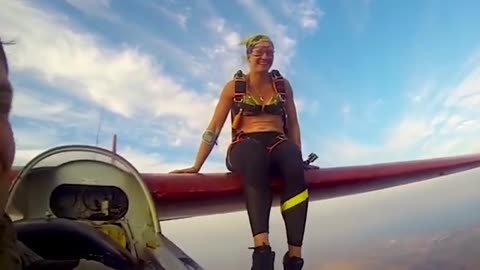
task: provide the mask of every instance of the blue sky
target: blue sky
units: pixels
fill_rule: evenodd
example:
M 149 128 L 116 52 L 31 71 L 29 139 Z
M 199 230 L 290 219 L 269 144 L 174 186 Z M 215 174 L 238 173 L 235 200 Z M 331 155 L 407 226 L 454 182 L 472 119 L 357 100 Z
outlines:
M 243 57 L 244 48 L 237 43 L 247 35 L 260 32 L 271 35 L 277 47 L 275 65 L 292 81 L 301 122 L 304 152 L 317 151 L 321 166 L 350 165 L 461 154 L 480 150 L 475 134 L 479 131 L 477 86 L 480 49 L 475 11 L 478 4 L 469 2 L 439 4 L 432 1 L 393 3 L 378 1 L 299 1 L 283 0 L 276 3 L 245 0 L 217 3 L 213 1 L 99 1 L 5 1 L 0 18 L 4 37 L 17 40 L 18 44 L 8 48 L 13 68 L 13 80 L 17 89 L 13 118 L 18 138 L 19 148 L 16 163 L 22 164 L 36 153 L 58 143 L 95 143 L 100 120 L 99 145 L 110 147 L 113 132 L 119 135 L 119 151 L 145 171 L 164 171 L 181 166 L 188 166 L 194 158 L 201 134 L 210 117 L 220 89 L 238 68 L 246 69 Z M 219 146 L 206 163 L 205 171 L 224 170 L 223 158 L 229 135 L 229 124 L 227 120 Z M 27 139 L 34 134 L 35 140 Z
M 15 96 L 12 119 L 17 143 L 16 165 L 21 165 L 40 152 L 57 144 L 74 143 L 95 144 L 100 121 L 99 145 L 109 147 L 114 133 L 119 135 L 118 151 L 144 172 L 164 172 L 192 164 L 203 131 L 212 113 L 221 88 L 237 69 L 246 68 L 243 58 L 244 48 L 237 43 L 251 33 L 265 33 L 271 36 L 276 46 L 275 68 L 280 69 L 293 85 L 301 123 L 305 156 L 314 150 L 319 156 L 318 165 L 326 167 L 435 157 L 479 152 L 480 112 L 480 30 L 479 3 L 475 1 L 412 1 L 340 0 L 336 1 L 292 0 L 181 1 L 175 0 L 110 1 L 106 0 L 54 0 L 18 1 L 0 0 L 0 35 L 5 39 L 14 39 L 18 44 L 6 47 L 11 63 Z M 203 171 L 225 171 L 224 154 L 229 141 L 230 124 L 227 120 L 217 147 L 205 165 Z M 237 224 L 247 225 L 244 214 L 238 214 Z M 226 218 L 215 217 L 216 222 L 225 222 Z M 275 223 L 282 225 L 277 215 Z

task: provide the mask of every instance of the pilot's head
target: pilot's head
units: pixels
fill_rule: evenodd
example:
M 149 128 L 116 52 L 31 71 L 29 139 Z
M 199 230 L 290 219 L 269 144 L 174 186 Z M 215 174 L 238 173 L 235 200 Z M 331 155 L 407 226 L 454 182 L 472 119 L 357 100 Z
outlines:
M 0 37 L 0 114 L 2 114 L 2 117 L 8 116 L 11 108 L 12 96 L 12 90 L 11 85 L 9 81 L 8 74 L 9 71 L 7 58 L 4 49 L 5 44 Z
M 3 47 L 3 43 L 1 39 L 0 40 L 0 85 L 2 85 L 8 82 L 8 65 L 6 55 Z
M 8 77 L 8 67 L 7 58 L 4 49 L 4 43 L 0 40 L 0 178 L 3 178 L 5 172 L 9 172 L 14 159 L 15 149 L 11 126 L 8 119 L 11 108 L 13 92 Z M 5 181 L 5 179 L 0 179 L 0 181 Z

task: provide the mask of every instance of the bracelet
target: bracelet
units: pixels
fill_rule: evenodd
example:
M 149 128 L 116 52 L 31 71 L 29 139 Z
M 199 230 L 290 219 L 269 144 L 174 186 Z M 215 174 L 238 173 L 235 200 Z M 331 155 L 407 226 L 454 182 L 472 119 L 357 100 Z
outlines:
M 202 141 L 210 145 L 212 144 L 216 144 L 216 141 L 217 137 L 215 133 L 211 131 L 207 130 L 203 133 L 202 137 Z

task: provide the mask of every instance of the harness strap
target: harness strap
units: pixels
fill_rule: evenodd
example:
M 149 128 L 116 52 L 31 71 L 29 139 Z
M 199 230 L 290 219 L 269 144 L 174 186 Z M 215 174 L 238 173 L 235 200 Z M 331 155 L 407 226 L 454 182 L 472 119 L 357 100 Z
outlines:
M 233 166 L 231 164 L 230 157 L 231 151 L 234 145 L 240 142 L 244 139 L 243 135 L 245 135 L 241 132 L 238 133 L 233 136 L 232 142 L 228 145 L 226 156 L 227 166 L 230 171 Z
M 240 126 L 243 110 L 243 106 L 247 89 L 247 84 L 246 77 L 242 70 L 238 70 L 234 75 L 234 86 L 235 88 L 233 100 L 234 106 L 231 111 L 232 127 L 232 142 L 237 137 L 237 131 Z M 285 104 L 286 100 L 286 91 L 285 80 L 281 74 L 278 70 L 275 69 L 271 71 L 271 75 L 273 80 L 273 86 L 275 91 L 279 94 L 280 102 Z M 288 135 L 287 120 L 287 115 L 285 111 L 281 116 L 282 118 L 284 133 Z
M 235 85 L 235 91 L 233 101 L 236 103 L 242 103 L 246 94 L 247 85 L 246 78 L 246 77 L 241 70 L 239 70 L 235 73 L 234 77 Z
M 286 102 L 286 92 L 285 81 L 283 77 L 278 70 L 272 70 L 271 74 L 273 79 L 273 84 L 275 91 L 279 94 L 281 102 L 284 103 Z M 288 129 L 287 120 L 288 116 L 285 111 L 282 115 L 283 127 L 285 135 L 286 134 L 288 134 Z
M 241 141 L 246 139 L 245 136 L 245 134 L 239 131 L 230 144 L 227 149 L 227 157 L 229 160 L 230 153 L 233 146 Z M 287 138 L 284 134 L 276 136 L 276 139 L 273 144 L 266 146 L 265 146 L 268 151 L 268 153 L 271 153 L 273 149 L 282 143 L 282 142 L 287 141 Z
M 271 152 L 275 147 L 279 145 L 283 142 L 287 140 L 287 137 L 284 135 L 280 135 L 276 136 L 276 141 L 271 145 L 266 147 L 266 149 L 267 149 L 270 154 Z
M 280 96 L 281 101 L 282 103 L 286 101 L 286 94 L 285 81 L 283 77 L 278 70 L 272 70 L 271 73 L 273 81 L 273 86 L 275 90 Z
M 240 69 L 234 74 L 234 84 L 235 88 L 233 100 L 234 104 L 235 110 L 231 109 L 232 129 L 232 142 L 237 136 L 237 130 L 240 125 L 241 115 L 243 111 L 242 104 L 244 102 L 246 93 L 247 86 L 246 77 Z M 238 112 L 237 110 L 238 107 Z

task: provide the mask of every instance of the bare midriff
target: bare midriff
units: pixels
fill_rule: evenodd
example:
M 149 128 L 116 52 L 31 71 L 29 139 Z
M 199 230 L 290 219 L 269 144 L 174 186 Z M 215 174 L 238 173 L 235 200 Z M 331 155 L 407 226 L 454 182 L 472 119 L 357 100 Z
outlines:
M 244 133 L 267 132 L 276 132 L 283 133 L 283 122 L 281 116 L 275 115 L 260 115 L 256 116 L 243 116 L 241 121 L 242 121 L 240 130 Z

